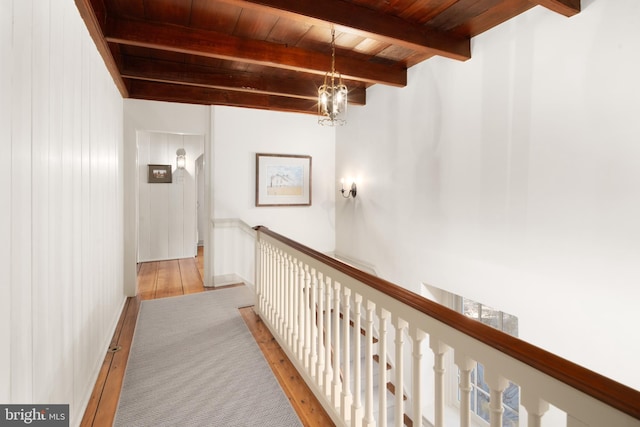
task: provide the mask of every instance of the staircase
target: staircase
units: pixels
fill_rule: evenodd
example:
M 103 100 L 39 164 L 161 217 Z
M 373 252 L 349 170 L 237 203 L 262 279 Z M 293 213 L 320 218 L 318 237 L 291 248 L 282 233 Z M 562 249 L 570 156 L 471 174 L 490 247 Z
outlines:
M 385 424 L 379 421 L 382 417 L 386 419 L 386 425 L 390 427 L 395 426 L 395 421 L 394 417 L 396 401 L 396 388 L 393 382 L 393 366 L 387 361 L 383 370 L 381 368 L 380 361 L 381 357 L 378 353 L 377 345 L 379 341 L 374 332 L 372 338 L 373 350 L 372 363 L 372 377 L 373 387 L 372 391 L 373 407 L 373 418 L 377 421 L 377 425 Z M 360 339 L 360 367 L 365 367 L 367 362 L 366 358 L 365 339 Z M 366 379 L 362 375 L 360 387 L 360 401 L 364 402 L 366 398 L 365 394 L 366 384 Z M 413 422 L 410 416 L 403 412 L 403 425 L 409 427 L 413 427 Z M 355 342 L 355 331 L 353 319 L 350 322 L 350 342 Z M 349 362 L 351 367 L 350 372 L 354 372 L 355 361 L 353 351 Z M 384 388 L 385 394 L 385 398 L 381 400 L 380 391 L 380 384 L 387 384 Z M 343 316 L 340 314 L 340 330 L 343 330 Z M 366 331 L 361 328 L 360 331 L 361 338 L 366 337 Z M 407 396 L 403 393 L 402 399 L 404 404 L 403 406 L 407 404 Z M 384 401 L 384 411 L 380 410 L 382 401 Z M 353 391 L 353 376 L 351 379 L 351 388 Z M 381 359 L 388 360 L 388 354 Z M 379 381 L 382 374 L 383 381 Z M 344 381 L 342 374 L 340 378 Z

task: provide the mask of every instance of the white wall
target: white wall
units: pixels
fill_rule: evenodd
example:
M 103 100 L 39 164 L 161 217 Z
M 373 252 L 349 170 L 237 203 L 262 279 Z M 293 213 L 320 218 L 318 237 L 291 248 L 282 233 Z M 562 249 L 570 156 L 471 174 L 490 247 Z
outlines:
M 418 293 L 423 282 L 519 316 L 521 337 L 637 389 L 640 385 L 637 303 L 640 297 L 640 172 L 640 126 L 638 100 L 640 93 L 640 3 L 635 0 L 582 0 L 583 12 L 569 19 L 538 7 L 472 40 L 472 59 L 466 62 L 435 58 L 409 70 L 409 85 L 404 90 L 377 86 L 368 91 L 367 107 L 350 109 L 348 125 L 338 130 L 336 176 L 363 175 L 356 200 L 336 201 L 336 251 L 372 263 L 381 275 Z
M 197 227 L 195 161 L 204 152 L 204 135 L 186 135 L 182 134 L 139 131 L 138 135 L 139 201 L 139 241 L 138 262 L 194 257 L 197 253 Z M 148 183 L 148 168 L 149 164 L 156 164 L 172 165 L 172 183 Z M 184 169 L 176 169 L 176 151 L 181 148 L 186 151 L 185 159 L 186 164 Z
M 71 425 L 79 424 L 124 302 L 122 283 L 122 176 L 120 166 L 122 151 L 122 99 L 91 39 L 72 0 L 51 3 L 31 0 L 13 0 L 0 3 L 0 133 L 4 163 L 0 173 L 0 220 L 3 242 L 0 252 L 0 403 L 69 403 L 71 410 Z
M 204 135 L 204 145 L 209 144 L 210 136 L 210 107 L 206 106 L 139 100 L 128 99 L 124 101 L 124 180 L 128 183 L 138 182 L 139 176 L 137 153 L 137 131 L 147 131 L 200 135 Z M 124 199 L 124 229 L 125 251 L 124 258 L 125 280 L 125 292 L 130 296 L 134 296 L 136 292 L 136 267 L 138 250 L 137 241 L 138 231 L 137 227 L 138 215 L 137 208 L 138 202 L 136 198 L 137 189 L 136 185 L 126 185 Z M 210 270 L 212 251 L 205 254 L 205 273 Z M 205 167 L 205 178 L 208 177 L 209 170 Z M 205 235 L 205 246 L 207 246 L 207 235 Z
M 213 173 L 214 219 L 238 218 L 251 226 L 264 225 L 279 233 L 322 252 L 333 251 L 335 243 L 334 232 L 334 203 L 337 190 L 334 171 L 335 153 L 335 129 L 319 126 L 316 116 L 227 107 L 212 107 L 213 148 Z M 255 207 L 255 157 L 256 153 L 272 153 L 306 155 L 312 156 L 312 205 L 291 207 Z

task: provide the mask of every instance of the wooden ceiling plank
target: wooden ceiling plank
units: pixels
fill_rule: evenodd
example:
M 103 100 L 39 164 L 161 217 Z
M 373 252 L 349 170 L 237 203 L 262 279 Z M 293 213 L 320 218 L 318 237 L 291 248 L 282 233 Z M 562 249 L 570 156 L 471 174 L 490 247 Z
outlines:
M 381 13 L 366 7 L 340 0 L 325 0 L 321 2 L 316 0 L 217 0 L 225 3 L 238 5 L 244 8 L 257 8 L 294 19 L 298 19 L 302 16 L 312 20 L 317 25 L 328 26 L 328 24 L 334 24 L 356 34 L 393 44 L 397 44 L 409 49 L 459 60 L 466 60 L 471 57 L 470 38 L 463 37 L 453 34 L 438 31 L 406 21 L 398 17 Z
M 324 75 L 330 67 L 330 56 L 317 52 L 264 41 L 244 39 L 215 32 L 161 24 L 124 20 L 111 20 L 108 25 L 107 41 L 111 42 L 150 48 L 167 50 L 234 61 L 234 60 L 303 72 Z M 377 83 L 401 87 L 406 86 L 407 78 L 406 68 L 369 62 L 349 57 L 337 55 L 336 64 L 344 78 L 375 84 Z
M 307 79 L 281 79 L 277 80 L 256 74 L 231 72 L 227 70 L 213 70 L 197 66 L 165 61 L 160 61 L 144 58 L 124 56 L 122 66 L 122 76 L 126 78 L 178 84 L 182 84 L 229 90 L 267 94 L 271 95 L 288 96 L 311 100 L 317 99 L 317 86 Z M 357 87 L 350 86 L 349 99 L 350 104 L 359 105 L 364 105 L 366 96 L 364 87 Z
M 502 3 L 488 10 L 484 13 L 472 19 L 467 20 L 465 23 L 455 28 L 453 31 L 464 34 L 468 34 L 473 37 L 486 31 L 536 6 L 528 0 L 511 0 Z
M 540 5 L 550 10 L 563 15 L 569 17 L 573 16 L 577 14 L 581 11 L 581 0 L 530 0 L 532 3 Z
M 173 102 L 209 105 L 221 105 L 238 107 L 262 109 L 310 114 L 317 114 L 317 101 L 303 99 L 280 97 L 272 95 L 237 92 L 209 88 L 195 87 L 137 80 L 126 80 L 130 87 L 130 98 Z

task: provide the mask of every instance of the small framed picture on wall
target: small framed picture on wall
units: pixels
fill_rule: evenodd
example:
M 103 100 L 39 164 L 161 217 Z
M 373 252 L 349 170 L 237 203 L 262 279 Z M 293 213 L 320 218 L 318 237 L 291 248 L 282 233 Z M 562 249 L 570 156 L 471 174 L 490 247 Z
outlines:
M 164 165 L 148 164 L 148 183 L 172 183 L 172 169 L 171 165 Z

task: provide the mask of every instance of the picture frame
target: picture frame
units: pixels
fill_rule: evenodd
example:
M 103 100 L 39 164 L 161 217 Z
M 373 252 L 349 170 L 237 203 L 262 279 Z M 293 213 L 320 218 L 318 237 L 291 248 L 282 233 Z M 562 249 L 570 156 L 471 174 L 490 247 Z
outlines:
M 275 206 L 311 206 L 312 201 L 311 186 L 312 157 L 307 155 L 299 155 L 256 153 L 256 180 L 255 203 L 256 207 Z
M 172 183 L 172 166 L 170 165 L 148 164 L 148 183 Z

